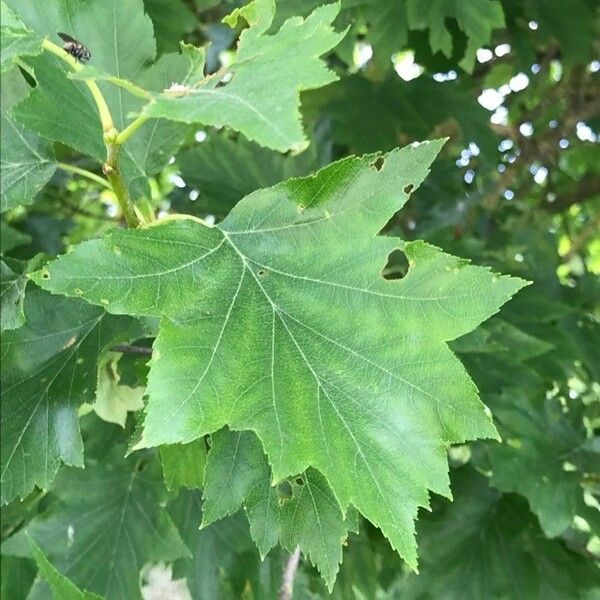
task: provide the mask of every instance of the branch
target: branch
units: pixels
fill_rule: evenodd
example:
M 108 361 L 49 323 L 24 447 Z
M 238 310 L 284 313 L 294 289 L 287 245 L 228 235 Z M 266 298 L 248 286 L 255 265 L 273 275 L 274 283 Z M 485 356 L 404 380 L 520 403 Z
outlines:
M 115 352 L 146 355 L 152 355 L 152 349 L 147 347 L 141 346 L 132 345 L 124 344 L 112 346 L 111 350 Z
M 95 81 L 88 79 L 83 79 L 84 83 L 88 86 L 96 104 L 98 109 L 103 131 L 106 133 L 114 129 L 114 125 L 111 114 L 103 95 Z M 57 56 L 69 65 L 76 72 L 82 71 L 83 67 L 77 60 L 62 48 L 45 38 L 42 42 L 42 47 L 46 50 Z
M 282 584 L 279 593 L 279 600 L 292 600 L 294 581 L 299 564 L 300 556 L 300 548 L 299 545 L 289 557 L 284 569 L 282 577 Z
M 591 175 L 584 178 L 580 181 L 576 189 L 560 195 L 551 203 L 545 203 L 545 208 L 551 213 L 556 213 L 561 212 L 567 209 L 572 205 L 593 197 L 600 194 L 600 176 Z
M 119 132 L 115 127 L 109 108 L 100 89 L 93 79 L 83 79 L 84 83 L 88 86 L 97 106 L 104 136 L 104 140 L 107 151 L 107 158 L 102 168 L 116 196 L 128 227 L 134 228 L 141 224 L 136 213 L 120 171 L 117 159 L 120 145 L 144 123 L 138 119 L 125 130 L 126 134 L 119 142 Z M 45 38 L 42 43 L 42 47 L 49 52 L 57 56 L 66 63 L 76 72 L 82 71 L 83 67 L 77 60 L 62 48 Z

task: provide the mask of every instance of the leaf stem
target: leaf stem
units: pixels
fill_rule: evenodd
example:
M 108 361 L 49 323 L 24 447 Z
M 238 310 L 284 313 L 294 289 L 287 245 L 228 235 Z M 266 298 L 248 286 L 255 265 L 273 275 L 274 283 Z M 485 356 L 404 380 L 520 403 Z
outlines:
M 140 225 L 140 221 L 137 215 L 122 176 L 117 160 L 119 148 L 144 122 L 135 124 L 141 117 L 128 126 L 121 134 L 121 141 L 119 141 L 119 133 L 114 124 L 110 111 L 103 95 L 96 82 L 91 79 L 83 79 L 90 90 L 98 109 L 103 132 L 103 136 L 107 151 L 107 158 L 102 168 L 116 197 L 128 227 L 132 228 Z M 82 71 L 83 67 L 77 60 L 62 48 L 45 38 L 42 42 L 42 47 L 68 64 L 76 72 Z
M 84 83 L 88 86 L 97 106 L 103 131 L 107 133 L 115 128 L 110 111 L 102 93 L 96 82 L 90 79 L 83 79 Z M 76 72 L 82 71 L 83 67 L 77 60 L 62 48 L 45 38 L 42 42 L 42 47 L 46 50 L 62 59 L 65 62 Z
M 117 135 L 114 143 L 118 145 L 123 145 L 144 123 L 150 118 L 143 115 L 140 115 L 131 123 Z
M 65 163 L 61 162 L 57 162 L 56 165 L 61 169 L 65 171 L 72 172 L 87 178 L 103 186 L 108 189 L 111 189 L 109 182 L 105 179 L 96 174 L 81 168 Z

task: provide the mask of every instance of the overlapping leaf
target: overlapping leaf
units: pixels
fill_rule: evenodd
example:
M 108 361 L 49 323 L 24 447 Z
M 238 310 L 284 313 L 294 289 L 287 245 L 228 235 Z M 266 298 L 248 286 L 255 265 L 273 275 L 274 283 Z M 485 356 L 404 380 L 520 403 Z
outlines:
M 189 62 L 187 74 L 173 73 L 170 84 L 158 93 L 140 81 L 135 85 L 115 69 L 87 68 L 79 72 L 75 77 L 111 81 L 124 93 L 124 89 L 151 100 L 141 110 L 142 115 L 187 123 L 200 123 L 219 127 L 226 126 L 265 146 L 284 152 L 289 150 L 300 151 L 308 145 L 301 126 L 299 110 L 299 95 L 301 91 L 322 86 L 338 79 L 319 57 L 337 44 L 344 35 L 333 31 L 331 24 L 339 9 L 339 5 L 332 4 L 318 8 L 304 20 L 299 17 L 286 21 L 279 31 L 271 35 L 266 33 L 272 23 L 274 8 L 273 0 L 256 0 L 244 8 L 235 10 L 227 21 L 233 27 L 242 16 L 252 26 L 242 32 L 239 40 L 235 63 L 211 76 L 204 77 L 204 49 L 182 45 L 182 56 Z M 278 69 L 277 65 L 284 60 L 286 65 L 285 70 Z
M 263 562 L 248 533 L 248 524 L 243 514 L 239 513 L 210 526 L 199 529 L 198 524 L 202 517 L 202 506 L 201 493 L 197 491 L 182 491 L 176 500 L 169 504 L 168 510 L 191 553 L 191 557 L 178 560 L 174 566 L 174 577 L 185 577 L 192 598 L 223 600 L 241 597 L 245 594 L 251 594 L 255 598 L 276 598 L 280 585 L 282 564 L 277 557 L 269 556 Z
M 25 320 L 25 316 L 23 310 L 23 302 L 27 280 L 26 276 L 22 271 L 23 265 L 16 261 L 10 261 L 10 266 L 3 258 L 0 261 L 0 330 L 11 329 L 15 329 L 21 326 Z
M 54 598 L 60 598 L 63 600 L 102 600 L 100 596 L 80 589 L 71 581 L 56 569 L 43 553 L 39 547 L 31 540 L 32 552 L 39 568 L 41 574 L 48 583 Z
M 2 75 L 1 99 L 0 177 L 0 212 L 17 206 L 31 203 L 38 192 L 54 173 L 56 167 L 51 144 L 17 122 L 12 113 L 16 104 L 30 93 L 30 88 L 16 67 Z
M 101 0 L 83 3 L 71 0 L 66 2 L 22 3 L 15 0 L 7 0 L 11 7 L 32 30 L 59 43 L 56 32 L 64 31 L 81 40 L 90 50 L 94 67 L 124 78 L 129 78 L 150 90 L 161 90 L 185 72 L 188 63 L 179 55 L 165 55 L 154 64 L 156 49 L 151 21 L 145 13 L 142 0 L 125 0 L 108 5 Z M 20 122 L 47 138 L 60 141 L 103 162 L 106 153 L 96 106 L 89 91 L 83 82 L 68 80 L 70 68 L 57 57 L 45 55 L 29 60 L 35 71 L 38 84 L 33 93 L 14 110 Z M 120 156 L 121 167 L 133 197 L 149 194 L 147 178 L 163 168 L 179 145 L 186 130 L 184 125 L 150 119 L 122 149 Z M 143 103 L 121 88 L 110 85 L 100 84 L 117 129 L 121 129 L 131 122 L 130 113 L 138 111 Z
M 418 0 L 342 0 L 340 21 L 344 26 L 349 24 L 353 26 L 353 35 L 371 44 L 373 51 L 372 61 L 376 63 L 379 70 L 384 73 L 392 67 L 392 56 L 403 49 L 407 44 L 409 31 L 428 31 L 429 43 L 433 52 L 442 51 L 448 58 L 463 51 L 454 48 L 454 41 L 448 26 L 448 20 L 455 20 L 458 27 L 465 35 L 467 42 L 463 57 L 458 55 L 460 66 L 467 71 L 472 72 L 475 62 L 475 54 L 477 49 L 490 43 L 493 30 L 505 27 L 502 3 L 497 0 L 473 0 L 469 2 L 462 2 L 455 0 L 441 0 L 424 4 Z M 277 4 L 277 23 L 292 15 L 305 15 L 321 3 L 317 0 L 286 0 Z
M 4 2 L 0 2 L 0 72 L 4 73 L 14 65 L 15 61 L 18 57 L 27 55 L 29 56 L 41 53 L 41 39 L 25 26 L 23 22 L 8 8 Z
M 3 254 L 10 252 L 10 251 L 31 241 L 31 237 L 28 235 L 23 233 L 12 227 L 2 220 L 0 223 L 0 253 Z
M 225 429 L 214 434 L 207 462 L 204 486 L 203 525 L 207 525 L 229 514 L 235 514 L 243 505 L 250 524 L 250 532 L 263 557 L 278 543 L 292 553 L 296 546 L 317 566 L 331 588 L 342 559 L 342 545 L 348 536 L 348 532 L 357 530 L 356 516 L 353 511 L 345 518 L 335 497 L 324 477 L 314 469 L 310 469 L 292 480 L 291 497 L 286 498 L 270 483 L 271 475 L 267 459 L 256 436 L 250 432 L 233 432 Z
M 549 537 L 554 537 L 562 533 L 572 524 L 574 517 L 585 513 L 584 492 L 582 485 L 585 475 L 589 473 L 593 477 L 600 475 L 600 468 L 592 466 L 600 464 L 600 451 L 587 439 L 582 417 L 582 405 L 578 400 L 563 408 L 556 399 L 543 402 L 526 396 L 513 388 L 498 396 L 492 405 L 501 423 L 501 432 L 507 443 L 490 449 L 490 459 L 493 472 L 492 484 L 501 490 L 519 492 L 527 498 L 533 511 L 538 517 L 544 533 Z
M 421 242 L 403 244 L 400 240 L 376 235 L 424 178 L 441 145 L 439 141 L 408 147 L 381 157 L 349 158 L 333 164 L 312 177 L 290 181 L 253 194 L 237 205 L 220 227 L 212 228 L 191 219 L 168 220 L 141 231 L 117 231 L 100 240 L 85 243 L 34 277 L 45 288 L 106 306 L 111 312 L 163 316 L 149 379 L 149 401 L 141 445 L 187 442 L 225 426 L 256 431 L 267 453 L 275 482 L 314 467 L 325 476 L 343 511 L 352 504 L 382 530 L 410 565 L 415 565 L 414 519 L 419 506 L 429 506 L 429 490 L 449 496 L 445 444 L 497 434 L 468 376 L 445 342 L 474 328 L 524 285 L 522 280 L 494 275 L 486 269 L 472 266 Z M 412 268 L 401 281 L 387 281 L 379 275 L 388 254 L 401 244 Z
M 419 576 L 410 574 L 398 588 L 398 596 L 404 599 L 435 599 L 443 597 L 452 600 L 487 598 L 504 598 L 517 600 L 523 598 L 578 598 L 595 586 L 600 585 L 600 579 L 596 567 L 579 555 L 570 551 L 559 541 L 545 540 L 521 497 L 505 495 L 487 486 L 486 479 L 467 466 L 460 469 L 453 477 L 454 502 L 434 511 L 420 522 L 418 530 L 421 547 L 421 564 Z
M 23 497 L 36 486 L 46 489 L 52 481 L 61 463 L 83 467 L 83 451 L 78 422 L 77 409 L 81 403 L 94 401 L 99 354 L 109 344 L 141 336 L 144 330 L 134 319 L 109 316 L 103 310 L 80 301 L 66 298 L 58 299 L 32 285 L 28 290 L 24 303 L 25 325 L 16 330 L 3 332 L 1 344 L 2 404 L 1 435 L 1 470 L 0 474 L 3 504 L 18 496 Z
M 21 556 L 30 554 L 28 535 L 34 540 L 57 569 L 79 587 L 100 594 L 107 600 L 140 599 L 139 572 L 146 563 L 180 558 L 190 556 L 173 523 L 162 507 L 167 498 L 157 461 L 132 457 L 126 461 L 122 459 L 124 448 L 119 446 L 103 452 L 101 463 L 96 460 L 87 464 L 85 470 L 65 469 L 60 472 L 52 488 L 53 497 L 57 498 L 45 513 L 32 520 L 26 528 L 8 540 L 3 546 L 3 553 Z M 93 547 L 94 560 L 85 560 Z
M 489 113 L 478 104 L 475 95 L 468 85 L 454 81 L 440 83 L 429 79 L 420 78 L 410 82 L 404 82 L 395 76 L 382 82 L 374 82 L 359 76 L 350 76 L 321 90 L 312 91 L 305 100 L 305 112 L 309 120 L 329 118 L 332 123 L 332 136 L 338 142 L 346 145 L 354 152 L 370 152 L 391 149 L 403 143 L 428 136 L 435 130 L 444 130 L 452 134 L 452 138 L 460 138 L 462 148 L 472 141 L 481 148 L 482 159 L 495 162 L 497 139 L 489 126 Z
M 179 212 L 189 212 L 201 216 L 212 214 L 220 220 L 245 196 L 260 188 L 268 187 L 289 178 L 308 174 L 318 166 L 314 144 L 298 156 L 285 156 L 248 141 L 241 137 L 235 140 L 222 136 L 214 136 L 193 148 L 184 150 L 177 155 L 177 164 L 186 183 L 200 193 L 196 201 L 186 203 L 183 211 L 178 202 L 174 205 Z

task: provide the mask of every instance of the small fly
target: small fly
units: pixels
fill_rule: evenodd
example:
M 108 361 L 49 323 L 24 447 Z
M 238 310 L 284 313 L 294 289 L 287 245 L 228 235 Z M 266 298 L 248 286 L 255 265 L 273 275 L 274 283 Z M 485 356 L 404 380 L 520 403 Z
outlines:
M 69 35 L 64 33 L 58 32 L 58 36 L 64 41 L 63 49 L 71 55 L 82 63 L 86 63 L 91 58 L 91 54 L 89 50 L 82 44 Z

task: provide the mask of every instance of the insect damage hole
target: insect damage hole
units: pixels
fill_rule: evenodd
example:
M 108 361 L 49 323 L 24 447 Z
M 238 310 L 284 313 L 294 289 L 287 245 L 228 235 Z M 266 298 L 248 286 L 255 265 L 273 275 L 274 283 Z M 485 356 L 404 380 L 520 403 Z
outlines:
M 264 269 L 259 269 L 257 272 L 258 277 L 264 278 L 267 274 L 267 271 Z
M 388 280 L 395 280 L 402 279 L 408 272 L 410 265 L 406 255 L 401 249 L 395 249 L 389 254 L 387 263 L 382 272 L 383 277 Z
M 381 171 L 385 163 L 385 159 L 382 155 L 374 161 L 373 165 L 377 171 Z
M 403 189 L 404 193 L 408 195 L 409 194 L 413 191 L 415 186 L 411 183 L 412 184 L 407 184 Z

